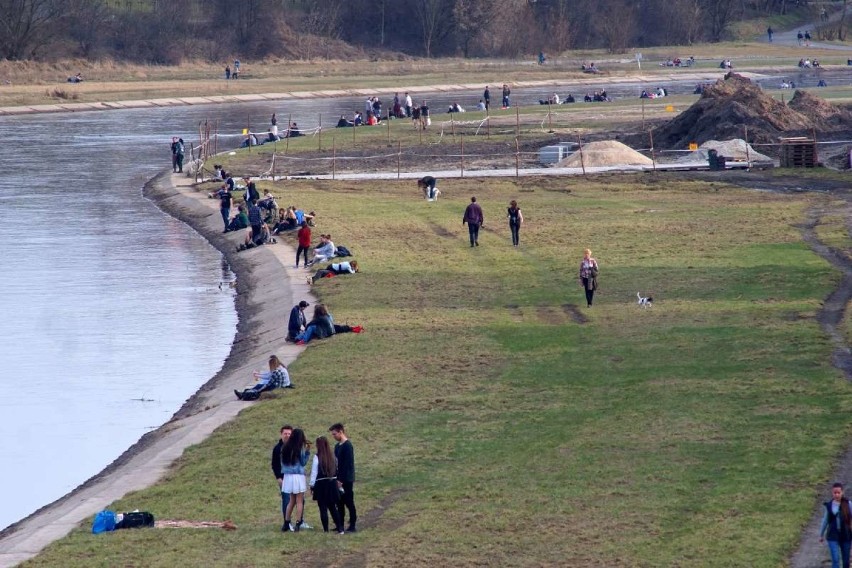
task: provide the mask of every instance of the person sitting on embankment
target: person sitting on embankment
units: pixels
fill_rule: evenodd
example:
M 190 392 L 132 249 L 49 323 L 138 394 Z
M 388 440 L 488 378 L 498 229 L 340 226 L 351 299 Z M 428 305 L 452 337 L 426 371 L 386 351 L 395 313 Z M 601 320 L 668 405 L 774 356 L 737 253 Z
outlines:
M 253 374 L 254 378 L 258 381 L 254 386 L 240 391 L 235 389 L 234 392 L 238 399 L 243 400 L 256 400 L 262 392 L 279 388 L 294 388 L 291 382 L 287 368 L 283 364 L 276 355 L 271 355 L 268 362 L 269 371 L 262 373 L 256 370 Z

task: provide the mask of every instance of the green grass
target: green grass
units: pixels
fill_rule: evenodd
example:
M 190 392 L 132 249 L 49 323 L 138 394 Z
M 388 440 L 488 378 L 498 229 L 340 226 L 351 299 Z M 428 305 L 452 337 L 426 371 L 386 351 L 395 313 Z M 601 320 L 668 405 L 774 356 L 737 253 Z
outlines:
M 291 181 L 277 188 L 285 198 L 319 211 L 320 229 L 353 251 L 363 273 L 319 282 L 314 289 L 340 322 L 365 324 L 367 332 L 316 342 L 290 368 L 298 389 L 265 397 L 200 445 L 189 449 L 162 483 L 112 504 L 111 509 L 145 509 L 164 519 L 233 520 L 239 530 L 143 530 L 91 536 L 88 522 L 24 566 L 221 566 L 432 565 L 481 566 L 778 566 L 784 564 L 813 508 L 814 491 L 828 479 L 833 461 L 848 441 L 851 388 L 829 362 L 831 347 L 812 317 L 838 275 L 802 243 L 795 225 L 818 196 L 758 193 L 644 175 L 577 179 L 442 180 L 443 200 L 426 205 L 412 182 L 327 183 Z M 283 421 L 298 424 L 315 437 L 338 419 L 346 423 L 357 451 L 357 501 L 364 531 L 342 538 L 317 532 L 281 535 L 277 489 L 268 468 L 268 455 Z M 602 267 L 596 306 L 586 310 L 575 276 L 584 247 L 591 247 Z M 463 208 L 473 193 L 485 207 L 486 224 L 480 247 L 471 249 L 460 221 Z M 511 248 L 504 216 L 507 201 L 518 198 L 526 219 L 520 251 Z M 643 311 L 634 304 L 637 290 L 655 295 L 655 307 Z M 318 519 L 311 502 L 307 519 Z

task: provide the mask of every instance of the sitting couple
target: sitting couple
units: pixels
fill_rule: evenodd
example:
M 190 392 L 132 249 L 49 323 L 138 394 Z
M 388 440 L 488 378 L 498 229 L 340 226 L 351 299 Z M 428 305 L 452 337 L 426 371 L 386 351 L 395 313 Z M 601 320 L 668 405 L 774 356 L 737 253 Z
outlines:
M 304 345 L 314 338 L 326 338 L 339 333 L 361 333 L 364 329 L 360 326 L 336 325 L 333 320 L 332 316 L 323 304 L 316 305 L 314 312 L 313 319 L 306 325 L 300 323 L 298 329 L 293 325 L 295 320 L 301 317 L 301 321 L 305 321 L 303 314 L 294 316 L 295 311 L 303 312 L 304 308 L 309 304 L 303 301 L 291 311 L 290 325 L 288 326 L 289 338 L 295 341 L 297 345 Z M 304 325 L 304 331 L 296 331 L 300 330 L 302 325 Z
M 254 378 L 258 381 L 255 385 L 242 391 L 234 390 L 235 394 L 239 400 L 248 401 L 258 399 L 262 392 L 279 388 L 294 388 L 290 380 L 289 374 L 287 369 L 276 355 L 271 355 L 268 362 L 269 371 L 262 373 L 256 370 L 253 374 Z

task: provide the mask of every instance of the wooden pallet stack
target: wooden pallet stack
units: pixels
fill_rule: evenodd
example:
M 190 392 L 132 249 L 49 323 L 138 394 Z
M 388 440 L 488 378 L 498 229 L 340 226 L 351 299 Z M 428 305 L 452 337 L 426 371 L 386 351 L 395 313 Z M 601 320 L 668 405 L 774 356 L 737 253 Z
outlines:
M 818 161 L 817 148 L 815 139 L 804 137 L 792 137 L 790 138 L 781 138 L 781 147 L 780 164 L 782 168 L 813 168 L 818 166 Z

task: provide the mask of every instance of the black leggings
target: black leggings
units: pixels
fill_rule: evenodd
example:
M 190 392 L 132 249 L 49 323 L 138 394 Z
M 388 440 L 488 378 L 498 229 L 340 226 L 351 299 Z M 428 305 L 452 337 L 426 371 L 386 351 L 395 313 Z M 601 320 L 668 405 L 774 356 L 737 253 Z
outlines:
M 514 246 L 519 246 L 519 231 L 520 225 L 511 223 L 509 225 L 512 236 L 512 241 Z
M 343 530 L 343 520 L 336 501 L 327 501 L 323 496 L 318 496 L 317 501 L 321 523 L 324 531 L 328 533 L 329 525 L 328 513 L 330 512 L 336 530 Z
M 589 278 L 582 278 L 582 281 L 585 292 L 587 303 L 588 306 L 592 306 L 594 294 L 595 290 L 590 288 Z
M 308 255 L 309 247 L 304 247 L 299 245 L 297 249 L 296 258 L 296 266 L 298 267 L 300 255 L 303 253 L 304 255 L 304 265 L 307 266 L 308 264 Z

